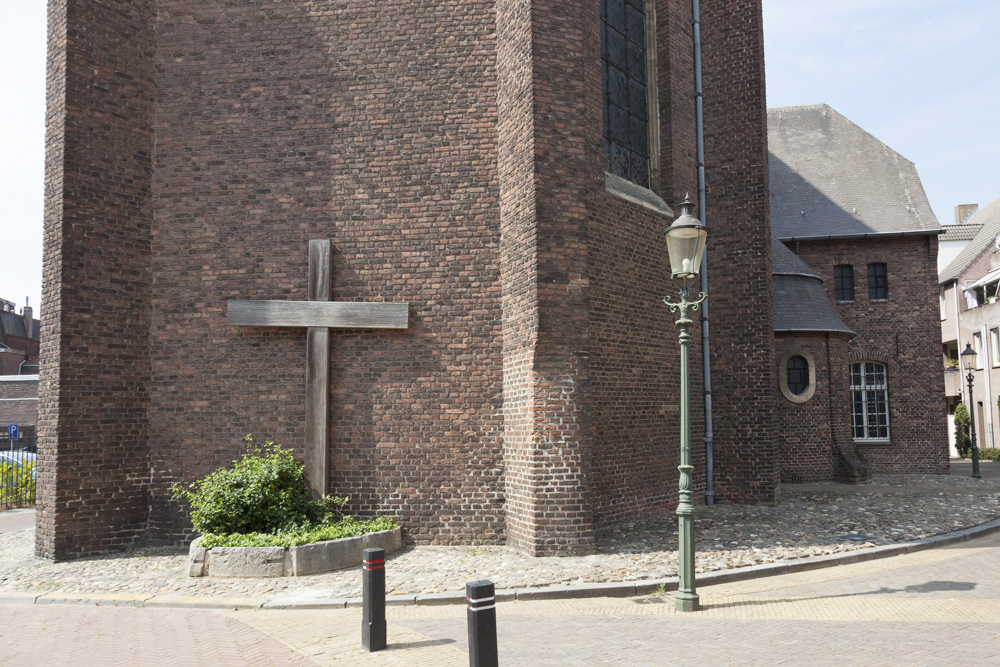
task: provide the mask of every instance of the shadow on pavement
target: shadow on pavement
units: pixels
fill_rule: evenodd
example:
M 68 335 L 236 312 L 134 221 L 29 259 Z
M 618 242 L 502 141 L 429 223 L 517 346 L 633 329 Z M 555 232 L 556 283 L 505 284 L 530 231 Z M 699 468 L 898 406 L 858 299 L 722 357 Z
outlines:
M 389 647 L 391 649 L 406 649 L 445 645 L 457 643 L 455 639 L 447 638 L 442 638 L 440 639 L 426 640 L 420 641 L 391 643 Z
M 924 593 L 958 591 L 970 591 L 976 588 L 977 584 L 973 582 L 951 581 L 931 581 L 921 584 L 911 585 L 901 588 L 893 588 L 883 587 L 873 590 L 850 593 L 792 598 L 757 600 L 703 605 L 703 609 L 720 609 L 733 607 L 762 606 L 778 603 L 791 603 L 812 600 L 832 599 L 870 595 L 880 595 L 902 593 Z

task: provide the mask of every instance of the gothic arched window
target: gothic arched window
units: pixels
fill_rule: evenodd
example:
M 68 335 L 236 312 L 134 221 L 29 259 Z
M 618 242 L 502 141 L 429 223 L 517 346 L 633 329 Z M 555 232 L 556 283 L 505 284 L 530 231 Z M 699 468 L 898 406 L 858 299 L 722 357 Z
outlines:
M 655 175 L 655 140 L 651 139 L 652 120 L 656 115 L 655 94 L 650 95 L 650 89 L 655 90 L 655 65 L 649 55 L 655 51 L 655 31 L 653 27 L 653 5 L 645 0 L 600 0 L 602 69 L 605 167 L 606 171 L 647 189 L 656 190 Z

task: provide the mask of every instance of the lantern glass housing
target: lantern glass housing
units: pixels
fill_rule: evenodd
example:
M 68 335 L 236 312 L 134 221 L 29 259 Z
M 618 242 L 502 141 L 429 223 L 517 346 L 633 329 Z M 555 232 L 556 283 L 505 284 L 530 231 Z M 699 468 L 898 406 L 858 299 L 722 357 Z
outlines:
M 692 215 L 693 205 L 687 198 L 681 205 L 682 214 L 666 229 L 666 241 L 671 267 L 672 279 L 693 279 L 699 275 L 707 234 L 707 228 L 696 218 Z
M 963 365 L 966 370 L 971 370 L 975 368 L 976 364 L 977 353 L 971 346 L 971 344 L 967 343 L 967 347 L 961 354 Z

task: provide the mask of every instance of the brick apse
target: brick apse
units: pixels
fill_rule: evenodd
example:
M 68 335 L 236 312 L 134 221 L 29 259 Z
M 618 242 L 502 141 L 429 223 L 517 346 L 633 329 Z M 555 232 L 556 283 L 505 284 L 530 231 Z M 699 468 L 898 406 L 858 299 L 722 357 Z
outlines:
M 662 232 L 673 216 L 616 190 L 604 170 L 599 2 L 529 0 L 321 1 L 50 0 L 45 289 L 37 553 L 59 560 L 190 537 L 190 525 L 168 491 L 235 459 L 247 432 L 303 451 L 305 331 L 227 326 L 226 300 L 306 299 L 308 240 L 331 239 L 334 300 L 409 302 L 409 329 L 399 331 L 338 330 L 332 334 L 329 449 L 330 489 L 351 497 L 355 513 L 394 516 L 414 543 L 505 543 L 536 555 L 591 551 L 595 529 L 677 503 L 679 358 L 674 318 L 659 299 L 673 293 Z M 759 2 L 708 0 L 702 3 L 710 286 L 712 322 L 716 497 L 723 502 L 771 502 L 779 489 L 773 422 L 775 394 L 762 32 Z M 651 188 L 672 208 L 697 187 L 691 3 L 649 0 L 655 18 L 658 151 Z M 702 404 L 693 402 L 696 491 L 705 489 Z M 700 386 L 700 342 L 692 346 L 695 394 Z

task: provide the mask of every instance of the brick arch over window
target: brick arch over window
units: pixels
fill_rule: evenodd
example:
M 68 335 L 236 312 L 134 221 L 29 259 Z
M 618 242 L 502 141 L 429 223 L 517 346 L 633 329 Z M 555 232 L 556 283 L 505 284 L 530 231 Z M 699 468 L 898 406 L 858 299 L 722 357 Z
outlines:
M 870 263 L 881 263 L 889 265 L 891 263 L 892 257 L 882 252 L 876 251 L 871 252 L 853 253 L 841 252 L 837 252 L 830 255 L 832 265 L 842 264 L 843 265 L 864 266 Z
M 880 252 L 872 252 L 870 253 L 866 253 L 862 259 L 865 263 L 880 263 L 888 265 L 890 264 L 890 256 Z
M 849 351 L 848 360 L 851 364 L 859 362 L 870 361 L 879 363 L 888 366 L 892 361 L 892 356 L 886 352 L 874 350 L 870 350 L 862 347 Z

